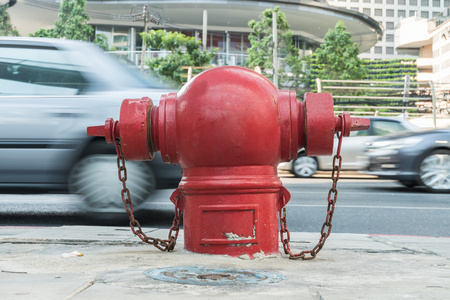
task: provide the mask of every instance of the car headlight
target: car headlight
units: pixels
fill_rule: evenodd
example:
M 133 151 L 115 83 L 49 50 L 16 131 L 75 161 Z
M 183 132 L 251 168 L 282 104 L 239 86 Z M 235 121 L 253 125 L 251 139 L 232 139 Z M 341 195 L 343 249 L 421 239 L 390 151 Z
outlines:
M 371 148 L 375 150 L 397 150 L 403 148 L 409 147 L 413 147 L 420 143 L 424 139 L 420 138 L 404 138 L 402 139 L 393 140 L 377 141 L 372 143 Z

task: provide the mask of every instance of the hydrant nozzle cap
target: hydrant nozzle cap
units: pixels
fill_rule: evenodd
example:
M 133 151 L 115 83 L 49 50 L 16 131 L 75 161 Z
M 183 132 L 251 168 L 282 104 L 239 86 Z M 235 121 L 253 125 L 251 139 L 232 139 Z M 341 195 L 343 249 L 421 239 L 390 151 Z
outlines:
M 114 121 L 111 117 L 105 120 L 105 125 L 95 126 L 91 126 L 87 128 L 87 134 L 90 136 L 98 136 L 105 137 L 106 142 L 108 143 L 112 143 L 114 139 L 114 138 L 119 136 L 118 130 L 119 130 L 118 126 L 114 126 Z M 113 132 L 114 128 L 117 132 Z

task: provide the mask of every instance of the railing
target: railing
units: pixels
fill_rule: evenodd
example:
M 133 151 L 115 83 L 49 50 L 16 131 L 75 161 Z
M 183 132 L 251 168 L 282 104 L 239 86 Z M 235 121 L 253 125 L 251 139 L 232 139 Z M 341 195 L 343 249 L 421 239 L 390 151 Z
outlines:
M 235 66 L 244 66 L 246 65 L 245 61 L 248 56 L 247 54 L 231 53 L 216 53 L 216 57 L 211 60 L 210 64 L 217 66 L 222 66 L 226 65 Z M 138 67 L 141 63 L 141 51 L 109 51 L 108 53 L 120 59 L 136 65 Z M 164 57 L 171 54 L 171 51 L 147 50 L 146 53 L 146 60 L 156 58 Z
M 317 79 L 317 84 L 318 92 L 329 92 L 333 94 L 335 113 L 341 113 L 346 111 L 352 114 L 365 115 L 379 115 L 390 116 L 402 114 L 405 119 L 424 116 L 432 114 L 434 126 L 436 127 L 436 118 L 447 118 L 450 111 L 450 89 L 445 86 L 440 86 L 437 89 L 432 82 L 411 82 L 407 76 L 404 81 L 362 81 L 340 80 L 325 80 Z

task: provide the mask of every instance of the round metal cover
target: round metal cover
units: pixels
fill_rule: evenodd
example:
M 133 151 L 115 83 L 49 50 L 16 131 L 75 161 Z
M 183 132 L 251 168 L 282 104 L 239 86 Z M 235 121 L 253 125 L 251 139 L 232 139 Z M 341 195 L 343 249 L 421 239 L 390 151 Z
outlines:
M 164 281 L 184 284 L 205 285 L 236 285 L 251 284 L 272 283 L 276 283 L 282 280 L 287 279 L 284 276 L 274 273 L 256 270 L 225 268 L 213 268 L 201 266 L 189 266 L 185 267 L 173 267 L 158 269 L 152 269 L 145 272 L 146 276 L 159 280 Z

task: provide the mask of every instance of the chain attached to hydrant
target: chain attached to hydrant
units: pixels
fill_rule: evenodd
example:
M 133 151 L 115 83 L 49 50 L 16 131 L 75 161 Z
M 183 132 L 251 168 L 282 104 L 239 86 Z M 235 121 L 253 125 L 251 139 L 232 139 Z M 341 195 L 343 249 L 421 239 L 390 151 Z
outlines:
M 148 237 L 143 231 L 139 221 L 135 219 L 130 190 L 126 187 L 127 175 L 127 170 L 125 165 L 125 161 L 121 146 L 121 141 L 114 138 L 114 142 L 117 154 L 118 177 L 122 184 L 121 197 L 125 207 L 126 212 L 130 220 L 129 224 L 132 231 L 138 237 L 145 243 L 151 244 L 158 249 L 162 251 L 166 251 L 170 252 L 174 250 L 179 231 L 181 216 L 181 211 L 178 207 L 178 201 L 181 196 L 181 194 L 175 196 L 174 200 L 175 208 L 175 215 L 168 235 L 168 239 L 165 240 L 157 238 Z M 114 123 L 113 128 L 117 125 L 117 121 Z M 177 189 L 173 195 L 179 191 Z
M 342 162 L 342 157 L 340 154 L 344 129 L 344 122 L 342 122 L 342 129 L 340 133 L 336 133 L 338 136 L 338 144 L 337 151 L 333 159 L 333 167 L 331 179 L 332 179 L 332 186 L 328 193 L 328 200 L 327 215 L 320 232 L 321 235 L 319 240 L 315 247 L 311 250 L 305 250 L 297 254 L 293 253 L 290 248 L 290 234 L 287 227 L 286 214 L 286 197 L 290 197 L 289 193 L 283 186 L 283 190 L 280 194 L 282 208 L 279 212 L 280 220 L 280 236 L 283 246 L 285 254 L 288 254 L 290 259 L 298 259 L 307 260 L 314 259 L 323 247 L 328 237 L 330 236 L 332 227 L 332 219 L 334 212 L 338 194 L 337 183 L 339 179 Z M 338 116 L 342 119 L 344 116 Z M 283 235 L 286 234 L 286 237 Z
M 193 252 L 236 256 L 270 255 L 279 253 L 279 235 L 286 253 L 292 258 L 313 259 L 322 248 L 331 231 L 331 223 L 337 197 L 337 185 L 341 164 L 340 150 L 343 136 L 349 136 L 351 131 L 368 129 L 369 119 L 352 118 L 348 113 L 338 116 L 334 115 L 332 95 L 328 93 L 306 93 L 303 101 L 298 101 L 294 92 L 278 90 L 267 78 L 248 69 L 230 66 L 214 68 L 203 72 L 188 83 L 177 93 L 163 95 L 156 107 L 149 98 L 123 100 L 119 122 L 107 119 L 104 126 L 88 127 L 88 134 L 92 136 L 102 136 L 110 143 L 115 143 L 118 154 L 119 178 L 123 185 L 122 199 L 130 219 L 130 228 L 139 238 L 163 251 L 173 251 L 178 234 L 181 214 L 183 214 L 184 244 L 185 249 Z M 304 149 L 307 156 L 331 155 L 333 151 L 334 136 L 337 132 L 339 139 L 338 151 L 334 159 L 333 184 L 329 192 L 327 215 L 318 244 L 311 250 L 292 255 L 290 248 L 286 217 L 286 205 L 290 199 L 290 194 L 283 186 L 277 172 L 279 162 L 296 159 L 300 149 Z M 181 165 L 183 176 L 178 187 L 170 199 L 175 205 L 175 217 L 167 239 L 163 240 L 147 237 L 135 217 L 126 180 L 125 160 L 151 160 L 157 151 L 161 153 L 162 161 Z

